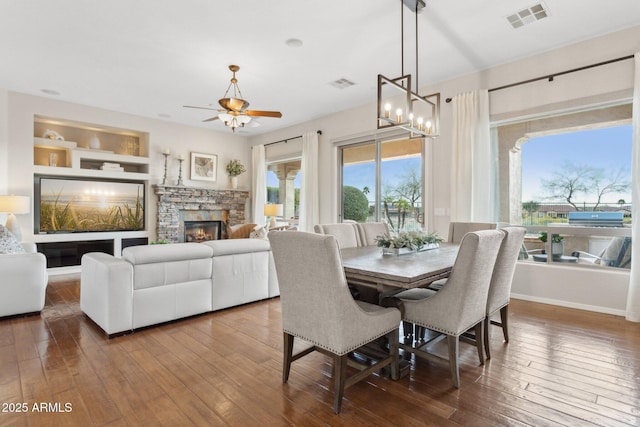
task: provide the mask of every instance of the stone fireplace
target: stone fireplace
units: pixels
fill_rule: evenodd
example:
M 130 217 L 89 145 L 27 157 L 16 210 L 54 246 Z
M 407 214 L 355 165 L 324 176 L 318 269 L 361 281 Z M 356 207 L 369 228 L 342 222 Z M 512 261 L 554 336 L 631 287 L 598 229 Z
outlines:
M 183 242 L 190 239 L 185 232 L 185 222 L 190 223 L 198 222 L 202 223 L 207 222 L 218 223 L 218 229 L 215 233 L 217 238 L 228 238 L 227 226 L 245 223 L 245 208 L 249 195 L 249 191 L 227 190 L 218 190 L 178 186 L 170 186 L 154 185 L 154 191 L 157 197 L 157 239 L 168 241 L 172 243 Z M 212 234 L 205 231 L 197 231 L 197 233 Z

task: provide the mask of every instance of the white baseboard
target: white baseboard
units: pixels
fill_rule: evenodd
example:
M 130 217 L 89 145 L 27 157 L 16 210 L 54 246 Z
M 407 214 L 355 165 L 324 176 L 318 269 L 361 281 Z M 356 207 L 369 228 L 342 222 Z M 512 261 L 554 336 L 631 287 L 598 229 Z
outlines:
M 582 304 L 565 301 L 520 294 L 515 294 L 511 293 L 511 298 L 534 302 L 547 304 L 582 310 L 608 314 L 625 317 L 626 315 L 625 310 L 611 309 L 613 308 Z

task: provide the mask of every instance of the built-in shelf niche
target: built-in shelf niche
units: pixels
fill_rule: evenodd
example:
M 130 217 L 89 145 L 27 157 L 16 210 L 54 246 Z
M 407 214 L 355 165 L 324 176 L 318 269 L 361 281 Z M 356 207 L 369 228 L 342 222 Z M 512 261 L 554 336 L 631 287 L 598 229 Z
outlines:
M 34 164 L 36 173 L 87 176 L 111 178 L 148 179 L 149 167 L 148 148 L 148 133 L 80 122 L 76 121 L 39 116 L 34 116 Z M 123 170 L 103 170 L 105 162 L 119 165 Z M 53 139 L 44 136 L 52 131 L 61 136 L 63 140 Z

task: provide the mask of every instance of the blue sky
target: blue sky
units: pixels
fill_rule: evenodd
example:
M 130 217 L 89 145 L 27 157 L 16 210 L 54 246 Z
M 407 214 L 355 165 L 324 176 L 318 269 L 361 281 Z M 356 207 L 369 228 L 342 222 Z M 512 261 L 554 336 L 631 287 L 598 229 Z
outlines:
M 544 201 L 545 192 L 541 184 L 542 179 L 551 179 L 555 171 L 560 171 L 567 162 L 579 165 L 589 165 L 599 168 L 604 168 L 607 173 L 613 173 L 624 167 L 629 182 L 631 178 L 632 125 L 621 126 L 545 136 L 531 139 L 522 146 L 522 201 Z M 631 202 L 631 193 L 610 194 L 602 201 L 614 203 L 621 199 Z M 594 196 L 587 196 L 579 195 L 575 200 L 581 202 L 596 202 Z

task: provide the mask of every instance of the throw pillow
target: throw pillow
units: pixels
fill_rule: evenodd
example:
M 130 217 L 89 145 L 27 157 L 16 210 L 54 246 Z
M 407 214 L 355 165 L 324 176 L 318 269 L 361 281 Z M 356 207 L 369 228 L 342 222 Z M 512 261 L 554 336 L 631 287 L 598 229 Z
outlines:
M 268 232 L 266 228 L 266 226 L 256 226 L 252 232 L 250 234 L 250 238 L 257 238 L 265 240 L 268 240 L 267 236 Z
M 240 224 L 238 225 L 230 226 L 228 236 L 230 239 L 249 238 L 251 233 L 255 228 L 257 224 Z
M 25 251 L 21 244 L 17 241 L 12 233 L 2 225 L 0 225 L 0 254 L 6 254 L 25 253 Z

